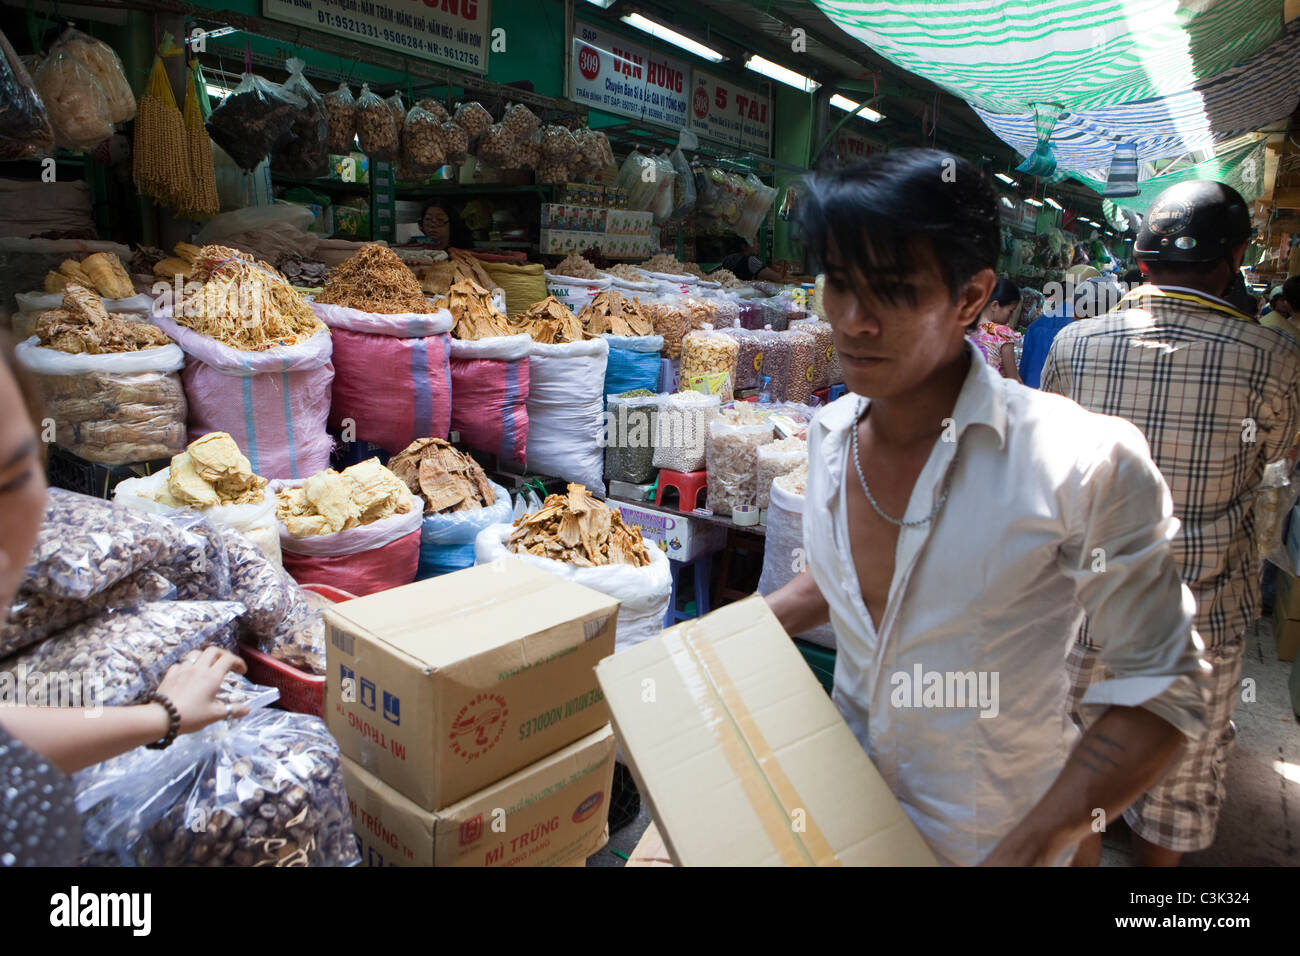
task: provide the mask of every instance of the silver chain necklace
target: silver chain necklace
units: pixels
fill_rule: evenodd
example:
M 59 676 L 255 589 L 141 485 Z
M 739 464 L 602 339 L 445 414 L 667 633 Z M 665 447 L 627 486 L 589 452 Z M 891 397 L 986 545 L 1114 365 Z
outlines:
M 856 470 L 866 498 L 878 516 L 896 526 L 901 528 L 918 527 L 928 524 L 936 517 L 946 502 L 960 452 L 959 446 L 949 467 L 941 496 L 931 513 L 923 519 L 908 521 L 897 519 L 885 513 L 877 503 L 870 491 L 862 467 L 859 446 L 859 426 L 866 409 L 865 404 L 854 422 L 852 436 L 852 448 Z

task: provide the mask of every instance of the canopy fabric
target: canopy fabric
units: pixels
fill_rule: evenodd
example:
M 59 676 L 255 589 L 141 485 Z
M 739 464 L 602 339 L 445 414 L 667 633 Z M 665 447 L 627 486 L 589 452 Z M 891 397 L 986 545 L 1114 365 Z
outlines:
M 1136 146 L 1140 163 L 1208 149 L 1288 116 L 1300 97 L 1300 19 L 1293 21 L 1282 37 L 1255 56 L 1190 89 L 1165 96 L 1114 105 L 1103 110 L 1079 110 L 1062 113 L 1052 132 L 1050 144 L 1059 169 L 1095 176 L 1099 170 L 1103 180 L 1117 142 Z M 1030 156 L 1039 145 L 1035 112 L 1009 115 L 974 107 L 988 128 L 1023 155 Z
M 1177 94 L 1259 53 L 1282 36 L 1284 0 L 920 0 L 814 0 L 818 7 L 843 30 L 899 66 L 928 79 L 984 111 L 1005 114 L 1029 114 L 1036 103 L 1051 103 L 1073 113 Z
M 1204 162 L 1182 168 L 1176 171 L 1151 177 L 1138 183 L 1139 195 L 1122 199 L 1118 206 L 1125 210 L 1131 210 L 1143 215 L 1156 196 L 1166 188 L 1178 182 L 1203 179 L 1222 182 L 1236 189 L 1248 203 L 1262 195 L 1266 141 L 1262 139 L 1257 142 L 1248 144 L 1224 153 Z M 1101 193 L 1105 187 L 1104 174 L 1101 180 L 1076 174 L 1074 178 Z M 1103 209 L 1113 208 L 1108 200 L 1103 200 Z M 1108 209 L 1105 216 L 1114 224 Z

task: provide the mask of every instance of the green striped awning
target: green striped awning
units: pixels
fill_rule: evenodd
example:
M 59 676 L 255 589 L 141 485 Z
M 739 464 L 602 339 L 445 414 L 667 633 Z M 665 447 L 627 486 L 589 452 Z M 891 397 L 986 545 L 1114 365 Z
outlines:
M 1283 34 L 1283 0 L 929 0 L 813 0 L 840 28 L 899 66 L 928 79 L 978 107 L 998 113 L 1025 113 L 1037 103 L 1055 103 L 1065 110 L 1089 110 L 1181 92 L 1257 53 Z
M 1211 180 L 1225 183 L 1238 191 L 1249 204 L 1263 194 L 1266 141 L 1262 139 L 1222 153 L 1206 161 L 1181 168 L 1174 172 L 1157 175 L 1138 182 L 1139 195 L 1123 198 L 1118 205 L 1144 215 L 1148 207 L 1158 194 L 1171 185 L 1188 180 Z M 1073 177 L 1100 193 L 1105 189 L 1105 181 L 1073 173 Z M 1113 206 L 1109 200 L 1103 200 L 1107 218 L 1111 219 Z

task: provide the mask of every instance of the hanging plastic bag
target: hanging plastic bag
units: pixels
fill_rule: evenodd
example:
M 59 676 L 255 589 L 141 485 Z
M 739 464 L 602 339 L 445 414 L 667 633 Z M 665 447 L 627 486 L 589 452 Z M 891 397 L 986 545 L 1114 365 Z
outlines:
M 670 164 L 676 174 L 673 181 L 673 207 L 669 217 L 674 220 L 683 219 L 694 211 L 697 201 L 694 177 L 680 147 L 672 152 L 669 158 Z
M 417 104 L 410 109 L 404 119 L 402 139 L 402 151 L 400 167 L 403 178 L 409 181 L 420 181 L 430 178 L 445 161 L 445 149 L 441 123 L 435 115 L 425 110 Z
M 283 174 L 305 178 L 324 177 L 328 171 L 328 112 L 324 99 L 303 74 L 305 63 L 301 59 L 291 58 L 285 62 L 290 74 L 283 86 L 284 90 L 302 100 L 304 104 L 294 115 L 289 137 L 280 145 L 272 158 L 272 169 Z
M 453 118 L 454 122 L 466 132 L 471 142 L 486 131 L 492 124 L 491 114 L 480 104 L 476 102 L 466 102 L 457 105 Z
M 196 865 L 263 866 L 351 866 L 361 862 L 352 828 L 338 745 L 319 718 L 262 707 L 240 720 L 218 722 L 201 731 L 179 737 L 167 750 L 137 749 L 77 773 L 77 807 L 84 820 L 83 865 L 169 866 Z
M 672 164 L 667 157 L 662 155 L 654 158 L 655 163 L 657 190 L 648 208 L 653 214 L 655 223 L 659 224 L 665 222 L 671 218 L 674 207 L 674 185 L 677 175 Z
M 400 129 L 387 102 L 369 89 L 368 84 L 364 84 L 356 101 L 356 114 L 357 134 L 361 149 L 372 161 L 392 162 L 400 155 Z
M 95 76 L 78 59 L 56 44 L 37 70 L 33 78 L 49 116 L 57 145 L 71 150 L 89 150 L 113 134 L 113 124 L 108 99 Z
M 96 79 L 105 96 L 111 123 L 119 123 L 131 120 L 136 115 L 136 102 L 118 54 L 107 44 L 71 27 L 59 36 L 51 55 L 56 49 L 77 59 Z
M 356 102 L 347 84 L 341 82 L 336 90 L 324 95 L 323 100 L 327 116 L 327 142 L 329 154 L 346 155 L 355 150 L 356 124 Z
M 1284 460 L 1268 464 L 1265 468 L 1263 477 L 1255 495 L 1255 540 L 1260 557 L 1293 574 L 1297 571 L 1288 552 L 1286 541 L 1288 519 L 1296 502 L 1300 497 L 1300 482 L 1296 481 L 1289 461 Z
M 30 75 L 4 34 L 0 31 L 0 161 L 44 157 L 55 149 L 54 133 L 45 107 Z
M 244 73 L 238 86 L 209 117 L 206 127 L 213 141 L 228 153 L 243 170 L 251 171 L 280 148 L 292 134 L 292 128 L 299 113 L 308 106 L 303 99 L 281 86 L 250 73 Z

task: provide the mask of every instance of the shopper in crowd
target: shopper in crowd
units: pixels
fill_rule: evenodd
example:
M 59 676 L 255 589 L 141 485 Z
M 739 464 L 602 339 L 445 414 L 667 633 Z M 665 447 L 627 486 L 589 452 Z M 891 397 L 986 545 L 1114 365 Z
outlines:
M 1107 312 L 1116 305 L 1120 297 L 1120 290 L 1111 278 L 1099 275 L 1084 280 L 1073 288 L 1072 296 L 1055 310 L 1039 319 L 1026 331 L 1020 363 L 1020 376 L 1023 383 L 1035 388 L 1040 387 L 1042 370 L 1052 343 L 1059 332 L 1076 319 L 1092 318 Z
M 1285 300 L 1290 308 L 1293 317 L 1300 316 L 1300 275 L 1290 276 L 1284 283 L 1282 287 Z
M 1291 319 L 1293 315 L 1293 310 L 1284 293 L 1282 285 L 1272 287 L 1268 296 L 1268 304 L 1261 313 L 1261 317 L 1271 314 L 1276 313 L 1287 319 Z
M 135 706 L 84 709 L 23 706 L 19 700 L 0 707 L 0 839 L 0 865 L 74 865 L 80 838 L 80 823 L 74 807 L 75 791 L 66 775 L 154 741 L 170 742 L 177 733 L 190 733 L 221 719 L 246 715 L 247 706 L 222 704 L 216 696 L 225 675 L 233 670 L 243 674 L 245 667 L 239 656 L 218 648 L 209 648 L 168 670 L 150 702 Z M 7 343 L 0 341 L 0 608 L 7 608 L 21 585 L 44 510 L 45 485 L 31 392 L 19 388 Z M 5 682 L 20 694 L 27 690 L 13 678 Z
M 758 256 L 755 243 L 739 237 L 733 237 L 729 245 L 731 252 L 722 259 L 719 268 L 729 270 L 739 279 L 747 281 L 783 282 L 785 275 L 767 266 Z
M 1189 595 L 1179 580 L 1170 542 L 1176 530 L 1168 491 L 1135 427 L 1001 378 L 964 335 L 994 292 L 999 245 L 997 194 L 973 163 L 936 150 L 901 150 L 813 179 L 799 212 L 803 240 L 826 275 L 824 310 L 831 325 L 850 394 L 822 410 L 809 426 L 809 470 L 804 530 L 808 569 L 766 599 L 787 631 L 795 634 L 831 620 L 838 644 L 833 697 L 841 713 L 939 860 L 953 864 L 1063 864 L 1097 819 L 1097 807 L 1112 818 L 1162 777 L 1184 740 L 1202 733 L 1204 718 Z M 1086 609 L 1105 636 L 1102 658 L 1118 678 L 1090 695 L 1100 718 L 1073 748 L 1067 720 L 1066 656 Z M 936 706 L 913 707 L 898 688 L 922 674 L 937 674 L 950 690 Z M 990 690 L 978 708 L 963 689 L 974 678 Z
M 1019 287 L 1006 277 L 999 277 L 989 300 L 977 320 L 968 331 L 968 338 L 979 349 L 985 360 L 1005 378 L 1020 381 L 1016 360 L 1015 349 L 1023 337 L 1010 327 L 1011 318 L 1020 302 L 1021 296 Z
M 1224 799 L 1227 760 L 1235 733 L 1231 720 L 1239 691 L 1244 631 L 1258 616 L 1259 559 L 1253 536 L 1254 499 L 1266 465 L 1287 453 L 1300 413 L 1300 347 L 1279 333 L 1250 321 L 1223 298 L 1240 266 L 1251 230 L 1248 206 L 1235 190 L 1218 182 L 1194 181 L 1171 186 L 1155 199 L 1135 245 L 1135 254 L 1148 268 L 1149 284 L 1127 294 L 1117 311 L 1100 320 L 1069 326 L 1054 341 L 1043 376 L 1043 389 L 1068 396 L 1090 411 L 1126 418 L 1141 429 L 1172 493 L 1180 528 L 1174 543 L 1182 578 L 1196 598 L 1196 630 L 1209 647 L 1206 657 L 1211 666 L 1207 737 L 1186 751 L 1173 771 L 1126 812 L 1139 864 L 1175 865 L 1183 854 L 1210 847 Z M 1092 718 L 1078 703 L 1092 698 L 1115 677 L 1104 651 L 1114 622 L 1089 619 L 1069 657 L 1075 720 L 1086 730 Z M 1097 862 L 1101 838 L 1094 836 L 1081 848 L 1079 863 Z

